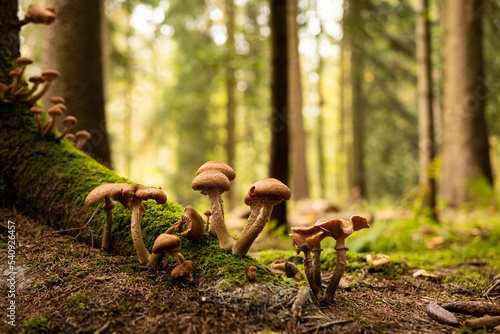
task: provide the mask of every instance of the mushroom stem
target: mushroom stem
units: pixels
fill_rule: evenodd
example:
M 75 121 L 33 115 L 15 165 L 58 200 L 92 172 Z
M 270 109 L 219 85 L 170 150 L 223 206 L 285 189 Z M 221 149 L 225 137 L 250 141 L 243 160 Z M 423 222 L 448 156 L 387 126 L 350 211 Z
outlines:
M 178 233 L 182 232 L 182 228 L 184 224 L 184 221 L 182 215 L 177 222 L 173 224 L 170 228 L 169 228 L 163 233 L 170 234 L 174 232 L 176 232 Z
M 329 284 L 327 288 L 325 297 L 325 301 L 331 302 L 334 296 L 339 284 L 345 270 L 347 258 L 347 252 L 348 248 L 345 245 L 345 238 L 339 238 L 336 243 L 336 247 L 335 247 L 337 255 L 337 260 L 334 272 L 330 280 Z
M 315 292 L 318 299 L 321 300 L 323 296 L 323 292 L 321 274 L 321 261 L 320 256 L 322 251 L 321 247 L 317 247 L 312 250 L 313 255 L 312 264 L 312 278 L 313 280 L 310 285 L 316 287 L 312 290 Z
M 116 204 L 116 202 L 115 202 L 108 197 L 106 196 L 103 198 L 105 199 L 105 203 L 103 209 L 105 210 L 106 214 L 106 219 L 103 233 L 102 246 L 101 248 L 106 251 L 108 251 L 111 247 L 111 233 L 113 217 L 113 213 L 112 212 L 113 208 Z
M 249 250 L 255 240 L 262 231 L 265 225 L 269 219 L 273 209 L 273 205 L 266 204 L 263 205 L 257 218 L 254 223 L 247 227 L 247 228 L 234 245 L 233 250 L 233 254 L 241 256 L 245 255 Z
M 206 210 L 204 213 L 204 214 L 206 217 L 206 223 L 205 227 L 204 232 L 207 232 L 209 229 L 210 223 L 210 219 L 211 215 L 212 215 L 210 210 Z
M 212 235 L 216 235 L 219 241 L 221 247 L 226 251 L 231 251 L 234 244 L 234 240 L 227 230 L 224 220 L 223 205 L 222 197 L 220 193 L 216 192 L 209 192 L 209 197 L 210 209 L 212 213 L 212 222 L 210 226 L 209 230 Z
M 146 248 L 143 239 L 141 228 L 141 218 L 142 212 L 146 210 L 146 205 L 142 205 L 142 200 L 134 198 L 131 204 L 132 208 L 132 212 L 131 231 L 134 247 L 137 253 L 139 264 L 146 264 L 150 256 L 149 252 Z
M 304 251 L 304 268 L 306 275 L 306 277 L 313 292 L 316 296 L 320 296 L 323 294 L 321 286 L 319 286 L 316 284 L 314 272 L 314 268 L 312 264 L 312 260 L 310 256 L 310 251 Z
M 246 233 L 248 229 L 252 227 L 260 213 L 262 206 L 260 205 L 251 205 L 250 208 L 250 214 L 246 223 L 244 226 L 242 233 L 242 235 Z
M 149 257 L 147 263 L 147 265 L 152 267 L 156 266 L 160 263 L 164 256 L 164 254 L 159 254 L 151 253 Z

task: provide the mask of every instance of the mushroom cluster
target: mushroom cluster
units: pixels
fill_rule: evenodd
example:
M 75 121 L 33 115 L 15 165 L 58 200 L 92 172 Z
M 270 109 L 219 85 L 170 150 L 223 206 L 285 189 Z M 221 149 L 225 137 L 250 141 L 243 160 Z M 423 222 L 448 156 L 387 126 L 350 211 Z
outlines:
M 56 10 L 54 6 L 49 6 L 43 7 L 35 4 L 31 4 L 28 8 L 24 19 L 22 20 L 13 22 L 12 25 L 16 27 L 20 27 L 26 24 L 31 23 L 48 25 L 54 22 L 57 16 Z
M 138 184 L 112 183 L 106 183 L 97 187 L 88 194 L 85 201 L 86 212 L 90 207 L 104 199 L 106 201 L 105 208 L 107 212 L 102 244 L 104 249 L 109 248 L 111 241 L 111 235 L 112 213 L 110 212 L 114 206 L 114 204 L 111 199 L 118 201 L 123 205 L 132 209 L 131 227 L 131 231 L 134 247 L 137 253 L 138 259 L 141 264 L 146 264 L 150 256 L 149 252 L 146 248 L 143 240 L 141 226 L 141 217 L 143 212 L 147 209 L 147 205 L 142 201 L 153 199 L 158 204 L 162 204 L 166 203 L 167 198 L 165 193 L 159 188 L 145 186 Z
M 298 254 L 304 252 L 304 267 L 307 279 L 312 290 L 319 300 L 325 300 L 329 303 L 333 298 L 345 269 L 348 249 L 345 245 L 345 239 L 355 231 L 369 227 L 367 219 L 357 215 L 353 215 L 349 221 L 341 219 L 332 219 L 330 220 L 320 219 L 312 227 L 293 227 L 291 235 L 293 244 Z M 336 241 L 336 248 L 337 260 L 334 272 L 331 278 L 325 294 L 324 294 L 322 285 L 320 256 L 322 249 L 320 243 L 326 237 L 333 237 Z M 313 254 L 311 259 L 311 251 Z

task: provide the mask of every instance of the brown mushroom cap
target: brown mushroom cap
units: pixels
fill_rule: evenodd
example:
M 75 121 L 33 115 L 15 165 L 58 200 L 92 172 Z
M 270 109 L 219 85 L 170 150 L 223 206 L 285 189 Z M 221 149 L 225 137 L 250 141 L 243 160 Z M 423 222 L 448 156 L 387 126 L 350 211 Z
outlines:
M 178 252 L 178 251 L 182 250 L 180 248 L 181 240 L 180 238 L 174 235 L 163 233 L 161 235 L 157 237 L 153 246 L 152 251 L 155 254 L 163 254 L 170 253 L 174 251 Z
M 9 76 L 15 77 L 19 77 L 21 73 L 20 70 L 20 68 L 17 68 L 9 72 Z
M 0 83 L 0 92 L 7 92 L 9 89 L 10 88 L 6 85 L 2 83 Z
M 203 195 L 212 191 L 216 191 L 220 193 L 230 190 L 230 186 L 231 187 L 229 178 L 221 172 L 216 171 L 212 170 L 208 170 L 204 172 L 197 175 L 192 182 L 192 189 L 201 191 Z
M 17 64 L 20 66 L 25 66 L 33 63 L 33 60 L 29 58 L 25 57 L 18 57 L 16 60 Z
M 188 205 L 185 208 L 183 215 L 185 217 L 189 220 L 188 223 L 188 229 L 184 232 L 180 235 L 189 240 L 197 240 L 203 235 L 204 231 L 204 223 L 203 219 L 199 213 L 195 209 Z
M 41 75 L 45 80 L 50 81 L 57 79 L 61 77 L 61 73 L 59 71 L 55 70 L 47 69 L 49 70 L 44 70 Z
M 45 79 L 43 77 L 39 76 L 31 76 L 29 79 L 30 82 L 35 83 L 41 83 L 45 82 Z
M 285 184 L 278 180 L 274 178 L 268 178 L 259 181 L 253 184 L 250 188 L 248 194 L 251 197 L 255 198 L 259 198 L 267 200 L 286 200 L 290 199 L 291 195 L 291 191 Z
M 179 264 L 173 269 L 171 273 L 171 277 L 174 279 L 185 278 L 191 278 L 190 275 L 193 270 L 193 265 L 192 261 L 188 260 L 185 261 Z
M 41 23 L 47 25 L 51 24 L 56 18 L 55 8 L 52 6 L 44 7 L 34 4 L 33 4 L 28 7 L 25 19 L 30 22 L 37 23 Z
M 215 160 L 213 160 L 205 163 L 197 170 L 196 175 L 196 176 L 207 171 L 217 171 L 223 173 L 230 181 L 234 180 L 236 176 L 235 172 L 232 167 L 231 167 L 227 164 L 223 162 Z
M 253 266 L 250 266 L 247 271 L 247 279 L 250 281 L 255 281 L 257 276 L 257 267 Z
M 75 135 L 70 133 L 71 134 L 66 134 L 65 137 L 68 141 L 73 142 L 77 139 L 76 138 Z
M 98 186 L 91 191 L 87 196 L 85 200 L 85 204 L 86 212 L 88 212 L 88 209 L 95 204 L 104 199 L 105 196 L 110 198 L 117 199 L 118 195 L 122 196 L 121 195 L 122 189 L 130 185 L 125 183 L 106 183 Z
M 83 130 L 76 132 L 75 135 L 77 138 L 87 139 L 86 140 L 90 139 L 91 136 L 89 132 L 85 130 Z
M 326 232 L 329 235 L 337 239 L 340 237 L 346 237 L 354 232 L 353 225 L 351 221 L 347 221 L 342 219 L 333 219 L 329 220 L 321 219 L 316 222 L 314 226 L 318 226 L 322 230 Z
M 66 127 L 70 127 L 74 126 L 77 122 L 77 119 L 75 117 L 71 116 L 68 116 L 63 119 L 62 124 Z
M 353 224 L 353 228 L 355 232 L 356 231 L 366 228 L 368 228 L 370 227 L 367 219 L 364 217 L 357 215 L 352 215 L 350 219 Z
M 38 107 L 33 107 L 29 110 L 34 114 L 38 114 L 39 115 L 43 113 L 43 110 Z
M 59 96 L 52 96 L 50 99 L 50 101 L 54 104 L 65 104 L 65 99 L 63 97 Z
M 47 110 L 47 112 L 53 119 L 54 117 L 56 118 L 62 115 L 63 113 L 63 111 L 57 106 L 53 106 Z

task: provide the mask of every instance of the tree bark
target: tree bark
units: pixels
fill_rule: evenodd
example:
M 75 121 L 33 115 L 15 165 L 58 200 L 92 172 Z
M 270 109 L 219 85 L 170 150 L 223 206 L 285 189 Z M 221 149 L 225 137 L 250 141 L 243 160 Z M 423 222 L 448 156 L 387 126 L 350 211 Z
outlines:
M 419 185 L 423 202 L 421 207 L 430 211 L 430 215 L 433 219 L 437 220 L 435 177 L 432 168 L 435 156 L 434 125 L 433 102 L 432 89 L 433 91 L 431 57 L 430 30 L 429 9 L 428 0 L 417 0 L 416 9 L 416 52 L 418 68 L 418 98 L 419 120 Z
M 456 207 L 473 200 L 478 196 L 471 187 L 482 178 L 488 186 L 492 186 L 493 180 L 490 162 L 487 128 L 484 115 L 486 99 L 489 93 L 485 84 L 483 70 L 482 45 L 481 8 L 482 0 L 447 0 L 446 5 L 445 66 L 444 74 L 443 131 L 443 154 L 442 181 L 440 189 L 443 198 L 450 205 Z
M 19 35 L 20 27 L 16 28 L 12 26 L 12 23 L 18 20 L 17 14 L 18 10 L 18 0 L 0 0 L 0 37 L 6 42 L 7 48 L 12 54 L 15 57 L 19 57 Z M 9 73 L 1 73 L 0 74 L 0 78 L 3 82 Z
M 306 134 L 304 130 L 302 110 L 303 106 L 300 66 L 300 58 L 298 48 L 298 29 L 296 20 L 297 14 L 297 0 L 287 0 L 287 18 L 288 40 L 288 71 L 289 75 L 288 94 L 290 121 L 291 130 L 290 134 L 292 157 L 292 166 L 291 170 L 292 176 L 292 187 L 294 199 L 299 200 L 309 198 L 308 172 L 306 160 Z
M 73 131 L 86 130 L 91 133 L 92 137 L 86 145 L 85 150 L 104 163 L 111 163 L 108 135 L 106 128 L 105 112 L 103 59 L 101 36 L 103 5 L 103 0 L 74 1 L 60 0 L 47 0 L 46 5 L 54 5 L 58 14 L 55 22 L 44 28 L 43 61 L 44 68 L 54 68 L 63 74 L 59 80 L 54 81 L 49 94 L 44 96 L 43 104 L 46 109 L 51 105 L 49 97 L 56 95 L 66 98 L 67 113 L 76 117 L 78 121 Z
M 270 0 L 271 17 L 272 47 L 272 105 L 271 128 L 272 133 L 271 146 L 270 169 L 270 176 L 279 180 L 285 184 L 288 184 L 289 170 L 289 141 L 288 118 L 288 110 L 287 106 L 288 98 L 288 65 L 287 54 L 288 46 L 286 15 L 286 0 Z M 287 225 L 286 208 L 286 201 L 274 207 L 271 218 L 277 220 L 278 226 Z
M 361 11 L 362 5 L 360 0 L 349 0 L 347 11 L 345 17 L 345 32 L 350 51 L 350 63 L 351 105 L 352 127 L 352 183 L 350 187 L 350 200 L 354 202 L 359 202 L 365 200 L 367 195 L 364 162 L 364 142 L 365 122 L 364 105 L 362 88 L 364 79 L 363 76 L 363 47 L 360 43 L 362 32 Z

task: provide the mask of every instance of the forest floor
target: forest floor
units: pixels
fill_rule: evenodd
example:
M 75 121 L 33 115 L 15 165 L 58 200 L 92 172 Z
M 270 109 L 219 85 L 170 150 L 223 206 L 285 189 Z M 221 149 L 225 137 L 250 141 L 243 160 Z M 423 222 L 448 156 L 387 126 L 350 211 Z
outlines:
M 168 275 L 172 268 L 166 263 L 160 268 L 152 269 L 138 265 L 135 258 L 108 254 L 49 228 L 41 229 L 30 219 L 7 209 L 0 209 L 0 242 L 7 244 L 8 220 L 16 222 L 16 243 L 15 276 L 8 267 L 7 250 L 3 246 L 0 267 L 1 276 L 0 285 L 2 292 L 0 333 L 271 333 L 275 332 L 298 333 L 453 333 L 466 330 L 439 323 L 429 318 L 424 309 L 428 303 L 464 300 L 490 301 L 500 303 L 500 287 L 490 292 L 488 298 L 484 295 L 491 285 L 491 279 L 500 268 L 488 265 L 487 261 L 457 261 L 455 265 L 434 269 L 440 278 L 413 277 L 417 269 L 402 262 L 391 263 L 379 268 L 368 265 L 361 256 L 356 257 L 357 264 L 348 268 L 332 304 L 318 306 L 310 300 L 300 308 L 295 307 L 296 296 L 306 284 L 287 280 L 287 284 L 250 282 L 238 286 L 221 279 L 208 280 L 194 271 L 194 282 L 173 282 Z M 15 326 L 9 325 L 5 310 L 15 300 Z M 15 277 L 15 297 L 8 298 L 11 281 L 6 280 Z M 461 324 L 474 316 L 455 314 Z

